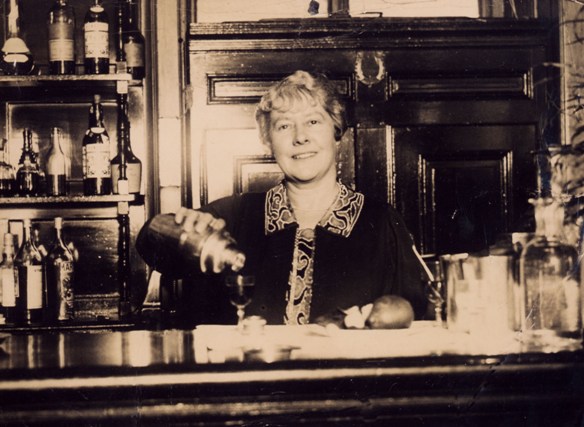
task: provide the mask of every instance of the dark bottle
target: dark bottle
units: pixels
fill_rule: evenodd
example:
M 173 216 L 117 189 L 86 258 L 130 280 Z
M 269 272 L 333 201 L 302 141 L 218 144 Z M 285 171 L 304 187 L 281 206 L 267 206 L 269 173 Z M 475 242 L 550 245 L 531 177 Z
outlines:
M 14 195 L 16 182 L 15 181 L 15 172 L 13 167 L 10 163 L 10 158 L 9 154 L 8 143 L 6 139 L 1 140 L 0 174 L 0 197 L 9 197 Z
M 23 130 L 23 147 L 16 176 L 16 188 L 18 196 L 37 196 L 40 192 L 40 178 L 39 169 L 37 161 L 37 157 L 32 148 L 32 132 L 28 129 Z
M 7 15 L 7 21 L 8 35 L 1 50 L 0 67 L 5 74 L 10 75 L 27 75 L 36 73 L 36 69 L 32 55 L 28 47 L 22 38 L 20 33 L 21 25 L 18 4 L 18 0 L 9 0 L 9 11 Z
M 75 74 L 75 23 L 74 8 L 69 4 L 67 0 L 56 0 L 48 13 L 48 38 L 49 70 L 50 74 L 60 75 L 65 74 Z
M 7 323 L 13 324 L 18 322 L 18 318 L 17 301 L 19 296 L 17 272 L 14 265 L 15 251 L 14 240 L 14 236 L 7 232 L 4 236 L 4 246 L 2 258 L 0 265 L 0 278 L 2 293 L 2 311 Z
M 14 261 L 18 274 L 18 280 L 20 307 L 23 311 L 20 317 L 27 323 L 35 323 L 42 322 L 43 314 L 43 294 L 45 278 L 43 258 L 35 244 L 33 239 L 30 219 L 24 219 L 24 232 L 22 245 L 19 249 Z
M 109 25 L 107 13 L 102 5 L 100 0 L 94 0 L 94 4 L 89 8 L 84 20 L 84 65 L 86 74 L 109 74 Z
M 61 130 L 55 127 L 51 129 L 51 144 L 46 163 L 47 194 L 51 196 L 62 196 L 66 194 L 66 181 L 67 159 L 63 151 L 61 144 Z
M 62 232 L 63 219 L 57 216 L 54 220 L 55 237 L 47 258 L 47 285 L 45 295 L 45 320 L 49 322 L 74 320 L 74 275 L 75 265 L 74 256 L 63 241 Z
M 139 80 L 145 78 L 145 39 L 139 29 L 137 24 L 136 3 L 130 0 L 126 0 L 123 11 L 123 24 L 122 33 L 123 49 L 127 66 L 127 72 L 132 75 L 133 79 Z
M 111 193 L 110 140 L 103 122 L 103 110 L 100 101 L 100 96 L 95 94 L 93 103 L 90 109 L 88 129 L 84 137 L 82 146 L 83 156 L 83 182 L 85 195 L 102 195 Z
M 125 162 L 125 172 L 127 184 L 127 193 L 132 194 L 140 194 L 141 182 L 142 164 L 140 160 L 136 157 L 131 148 L 130 139 L 130 124 L 125 114 L 118 114 L 118 138 L 120 142 L 117 155 L 111 160 L 112 185 L 114 194 L 126 194 L 125 188 L 118 187 L 118 183 L 120 176 L 120 165 Z

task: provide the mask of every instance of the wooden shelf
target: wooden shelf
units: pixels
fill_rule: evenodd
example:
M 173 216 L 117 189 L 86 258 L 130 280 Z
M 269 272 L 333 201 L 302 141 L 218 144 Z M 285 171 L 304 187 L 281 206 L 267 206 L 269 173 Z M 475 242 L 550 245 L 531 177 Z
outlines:
M 0 76 L 0 86 L 34 86 L 46 84 L 56 84 L 60 83 L 77 84 L 85 84 L 89 83 L 94 84 L 109 84 L 122 81 L 128 82 L 132 82 L 132 78 L 130 74 L 126 73 L 109 73 L 111 74 L 89 75 L 37 75 L 15 76 Z
M 91 196 L 78 195 L 66 196 L 47 196 L 25 197 L 8 197 L 0 198 L 0 206 L 15 205 L 54 205 L 77 204 L 112 204 L 122 202 L 134 202 L 141 197 L 133 194 L 127 195 L 113 195 Z

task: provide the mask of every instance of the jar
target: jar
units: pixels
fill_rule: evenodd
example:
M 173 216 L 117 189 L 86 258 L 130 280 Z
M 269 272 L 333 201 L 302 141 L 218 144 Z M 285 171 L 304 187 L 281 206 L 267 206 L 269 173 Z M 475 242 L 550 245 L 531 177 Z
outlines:
M 529 241 L 523 250 L 520 259 L 520 280 L 522 288 L 523 303 L 522 330 L 527 337 L 537 338 L 548 335 L 577 338 L 581 337 L 581 325 L 580 286 L 578 268 L 578 254 L 575 247 L 565 242 L 563 236 L 564 209 L 559 202 L 550 198 L 530 199 L 535 210 L 536 230 L 534 238 Z

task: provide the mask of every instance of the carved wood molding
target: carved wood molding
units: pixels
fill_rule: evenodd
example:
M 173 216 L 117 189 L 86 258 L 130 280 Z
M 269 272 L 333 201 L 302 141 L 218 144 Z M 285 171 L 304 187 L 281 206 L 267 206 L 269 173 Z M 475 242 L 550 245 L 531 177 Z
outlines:
M 208 104 L 230 104 L 257 103 L 266 90 L 272 85 L 288 75 L 289 73 L 274 76 L 270 75 L 262 76 L 253 76 L 243 74 L 223 75 L 207 75 Z M 354 99 L 354 86 L 352 76 L 329 76 L 342 96 Z
M 250 22 L 198 23 L 189 24 L 189 51 L 234 50 L 253 50 L 276 49 L 288 50 L 307 49 L 333 49 L 341 47 L 349 49 L 360 49 L 364 48 L 379 49 L 398 47 L 446 47 L 450 48 L 468 46 L 514 46 L 521 47 L 546 44 L 552 22 L 540 20 L 483 19 L 479 20 L 460 18 L 412 19 L 386 18 L 372 18 L 370 19 L 301 19 Z

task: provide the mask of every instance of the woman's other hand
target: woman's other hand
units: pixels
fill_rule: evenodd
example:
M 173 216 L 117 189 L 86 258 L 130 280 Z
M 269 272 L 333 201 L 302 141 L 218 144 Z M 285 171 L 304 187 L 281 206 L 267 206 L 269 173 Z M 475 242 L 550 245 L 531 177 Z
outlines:
M 215 217 L 209 213 L 199 211 L 182 207 L 175 213 L 175 222 L 183 227 L 183 229 L 188 232 L 193 231 L 197 233 L 203 233 L 208 228 L 209 228 L 215 231 L 220 231 L 224 229 L 226 225 L 225 221 L 223 219 Z

